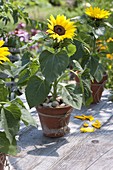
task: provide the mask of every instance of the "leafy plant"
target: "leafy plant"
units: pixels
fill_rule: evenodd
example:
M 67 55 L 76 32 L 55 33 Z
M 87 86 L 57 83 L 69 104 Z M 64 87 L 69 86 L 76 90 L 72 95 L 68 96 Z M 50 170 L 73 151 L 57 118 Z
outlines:
M 13 67 L 17 68 L 17 66 L 11 63 L 8 58 L 7 55 L 11 55 L 10 54 L 7 47 L 3 47 L 1 46 L 5 43 L 4 42 L 2 39 L 0 42 L 0 97 L 1 95 L 0 100 L 0 152 L 7 154 L 16 155 L 17 151 L 16 136 L 18 134 L 21 122 L 22 120 L 25 125 L 31 125 L 36 126 L 36 123 L 28 111 L 25 107 L 22 101 L 18 98 L 17 99 L 17 95 L 18 89 L 17 91 L 17 86 L 12 86 L 17 82 L 11 81 L 13 77 L 14 80 L 14 74 L 12 71 L 11 67 Z
M 57 101 L 57 97 L 61 95 L 63 102 L 75 108 L 80 109 L 82 105 L 82 103 L 86 104 L 85 95 L 88 95 L 87 91 L 88 93 L 89 91 L 89 95 L 91 98 L 90 91 L 89 86 L 86 84 L 91 82 L 90 81 L 86 83 L 81 82 L 80 85 L 66 83 L 66 80 L 68 76 L 70 71 L 68 67 L 69 65 L 69 56 L 72 55 L 68 50 L 71 44 L 74 48 L 73 53 L 76 49 L 76 48 L 72 40 L 70 40 L 74 35 L 74 29 L 75 31 L 74 23 L 65 19 L 67 18 L 63 15 L 58 15 L 56 19 L 52 16 L 50 18 L 50 23 L 51 25 L 54 20 L 56 22 L 51 26 L 48 24 L 49 29 L 47 31 L 49 34 L 43 32 L 39 33 L 33 37 L 32 36 L 33 43 L 38 42 L 42 43 L 43 46 L 41 46 L 41 52 L 40 49 L 38 54 L 39 60 L 39 66 L 38 70 L 31 75 L 27 77 L 27 86 L 25 92 L 28 103 L 30 107 L 38 106 L 44 102 L 46 102 L 46 97 L 47 99 L 48 95 L 52 95 L 52 101 L 55 102 Z M 81 76 L 84 75 L 89 75 L 89 72 L 81 68 Z M 68 27 L 66 27 L 66 23 L 67 23 L 71 26 L 68 33 Z M 76 68 L 78 63 L 76 60 L 75 62 L 75 66 Z M 26 44 L 28 45 L 24 47 L 29 47 L 30 45 L 31 44 Z M 65 33 L 64 28 L 65 26 L 66 32 Z M 53 26 L 53 30 L 51 30 L 52 28 Z M 24 76 L 26 73 L 22 75 Z M 83 89 L 86 88 L 87 90 Z M 60 23 L 58 22 L 61 21 Z
M 75 46 L 76 44 L 78 48 L 76 53 L 71 57 L 72 60 L 75 59 L 79 60 L 83 68 L 89 68 L 92 79 L 92 80 L 94 79 L 98 82 L 100 82 L 102 80 L 105 69 L 100 59 L 99 54 L 98 48 L 96 43 L 99 38 L 100 40 L 100 37 L 104 36 L 106 27 L 106 23 L 107 23 L 107 27 L 109 25 L 106 21 L 106 18 L 108 18 L 110 14 L 110 12 L 105 10 L 101 10 L 100 8 L 96 7 L 93 8 L 91 5 L 90 7 L 86 9 L 85 13 L 82 17 L 78 17 L 78 20 L 86 27 L 85 34 L 81 34 L 81 42 L 78 42 L 76 39 L 74 42 Z M 78 55 L 79 51 L 81 51 L 80 54 L 80 56 Z

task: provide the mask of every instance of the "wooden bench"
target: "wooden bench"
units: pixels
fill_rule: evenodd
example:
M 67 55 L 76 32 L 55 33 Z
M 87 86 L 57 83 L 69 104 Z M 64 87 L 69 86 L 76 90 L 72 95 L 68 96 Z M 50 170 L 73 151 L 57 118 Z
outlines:
M 18 144 L 20 152 L 16 157 L 9 156 L 9 163 L 11 167 L 10 170 L 113 170 L 113 103 L 108 100 L 109 91 L 105 90 L 102 97 L 101 101 L 97 104 L 93 104 L 88 108 L 83 107 L 81 111 L 74 109 L 72 113 L 69 125 L 70 129 L 70 133 L 63 137 L 59 138 L 50 138 L 43 136 L 43 135 L 37 113 L 34 108 L 30 110 L 32 115 L 37 120 L 38 128 L 31 127 L 25 128 L 22 124 L 20 132 L 20 136 Z M 100 129 L 96 129 L 96 131 L 92 133 L 81 133 L 80 128 L 84 121 L 74 118 L 75 115 L 79 115 L 82 114 L 89 114 L 93 115 L 95 119 L 97 119 L 102 123 L 102 127 Z

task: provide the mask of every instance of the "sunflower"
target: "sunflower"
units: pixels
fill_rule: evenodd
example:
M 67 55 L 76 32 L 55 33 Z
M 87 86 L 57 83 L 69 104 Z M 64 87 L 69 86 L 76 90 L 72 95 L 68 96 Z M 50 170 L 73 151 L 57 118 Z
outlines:
M 7 50 L 10 50 L 6 47 L 1 47 L 3 46 L 5 42 L 2 40 L 0 40 L 0 64 L 4 63 L 2 62 L 5 61 L 3 62 L 10 61 L 6 56 L 10 55 L 10 52 Z
M 113 60 L 113 53 L 111 54 L 106 54 L 106 56 L 108 59 Z
M 48 24 L 48 28 L 47 33 L 51 34 L 50 35 L 50 37 L 54 38 L 52 39 L 57 39 L 58 43 L 59 42 L 67 38 L 68 39 L 72 39 L 74 37 L 76 28 L 75 27 L 74 22 L 70 21 L 70 19 L 65 19 L 67 18 L 63 15 L 57 15 L 56 20 L 52 14 L 50 17 L 50 21 L 48 18 L 49 23 Z
M 94 7 L 94 9 L 91 5 L 89 8 L 86 8 L 85 13 L 92 18 L 97 19 L 104 19 L 109 17 L 110 13 L 109 11 L 102 9 L 102 10 L 98 7 Z
M 109 42 L 113 42 L 113 38 L 109 37 L 111 38 L 107 39 L 108 44 Z

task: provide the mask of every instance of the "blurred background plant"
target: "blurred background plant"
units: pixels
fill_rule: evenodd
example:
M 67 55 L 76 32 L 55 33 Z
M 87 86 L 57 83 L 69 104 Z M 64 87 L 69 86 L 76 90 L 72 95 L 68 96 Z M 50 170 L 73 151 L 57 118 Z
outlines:
M 9 32 L 8 26 L 12 23 L 17 24 L 19 20 L 20 17 L 20 19 L 24 18 L 27 24 L 29 20 L 28 14 L 27 13 L 23 11 L 23 9 L 12 5 L 11 2 L 7 1 L 0 1 L 0 12 L 1 10 L 0 17 L 1 26 L 0 33 L 0 152 L 7 154 L 14 155 L 16 155 L 18 151 L 17 144 L 17 140 L 16 138 L 19 131 L 20 125 L 22 121 L 25 125 L 31 125 L 36 126 L 36 122 L 34 120 L 31 115 L 25 107 L 23 103 L 18 96 L 22 94 L 19 87 L 16 82 L 16 79 L 18 79 L 18 73 L 21 71 L 22 65 L 20 61 L 20 52 L 19 48 L 21 45 L 21 39 L 19 36 L 15 36 L 13 33 Z M 15 54 L 19 54 L 19 58 L 15 57 Z M 13 53 L 11 53 L 7 52 L 8 50 Z
M 16 92 L 14 90 L 15 88 L 14 81 L 12 82 L 13 81 L 6 82 L 12 78 L 14 78 L 13 76 L 11 67 L 16 67 L 16 65 L 12 64 L 8 58 L 8 54 L 9 56 L 10 54 L 7 47 L 1 47 L 4 45 L 4 41 L 2 40 L 0 40 L 0 154 L 1 152 L 3 153 L 12 155 L 16 155 L 18 151 L 17 146 L 17 140 L 16 138 L 18 134 L 20 127 L 22 121 L 26 126 L 31 125 L 36 126 L 36 122 L 34 120 L 31 115 L 26 108 L 20 98 L 16 97 L 12 92 Z M 0 161 L 0 167 L 1 165 L 1 159 Z
M 78 45 L 78 51 L 81 51 L 81 56 L 76 52 L 72 57 L 72 59 L 76 59 L 79 60 L 84 69 L 86 67 L 90 69 L 90 73 L 92 77 L 93 78 L 98 82 L 100 82 L 102 80 L 104 72 L 105 72 L 104 66 L 101 61 L 100 58 L 100 50 L 97 48 L 99 47 L 97 43 L 100 38 L 105 36 L 105 32 L 108 26 L 112 27 L 110 23 L 106 21 L 108 20 L 106 19 L 110 16 L 110 12 L 106 10 L 103 10 L 98 7 L 94 7 L 90 6 L 91 7 L 86 8 L 82 16 L 80 16 L 73 18 L 76 21 L 80 22 L 80 24 L 78 30 L 78 39 L 80 39 L 81 43 L 80 43 L 77 41 L 74 43 Z M 82 29 L 81 30 L 81 25 L 84 25 L 84 26 L 86 30 Z M 101 48 L 102 50 L 102 47 Z

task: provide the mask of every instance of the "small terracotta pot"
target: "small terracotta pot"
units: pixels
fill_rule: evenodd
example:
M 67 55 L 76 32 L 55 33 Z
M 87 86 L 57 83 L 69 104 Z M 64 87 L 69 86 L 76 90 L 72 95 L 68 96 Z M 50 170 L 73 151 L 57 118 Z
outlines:
M 93 101 L 92 103 L 96 104 L 96 103 L 100 102 L 100 101 L 102 94 L 103 90 L 104 92 L 104 87 L 106 82 L 108 78 L 108 76 L 106 73 L 103 75 L 103 79 L 99 82 L 98 83 L 95 79 L 94 82 L 91 82 L 91 89 L 92 93 Z M 79 79 L 76 75 L 75 77 L 75 81 L 78 83 L 79 83 Z
M 104 92 L 104 87 L 107 80 L 108 79 L 108 75 L 106 74 L 104 74 L 103 79 L 99 82 L 98 83 L 95 79 L 94 82 L 91 82 L 91 88 L 92 92 L 93 102 L 91 103 L 98 103 L 100 101 L 102 94 L 103 90 Z
M 58 108 L 50 108 L 46 107 L 46 108 L 39 106 L 41 107 L 36 107 L 37 111 L 39 115 L 40 120 L 43 132 L 44 135 L 50 137 L 60 137 L 65 135 L 65 134 L 69 132 L 69 127 L 68 127 L 70 116 L 72 109 L 72 107 L 71 106 L 67 106 Z
M 0 153 L 0 170 L 4 170 L 4 166 L 6 159 L 6 154 L 2 153 Z

